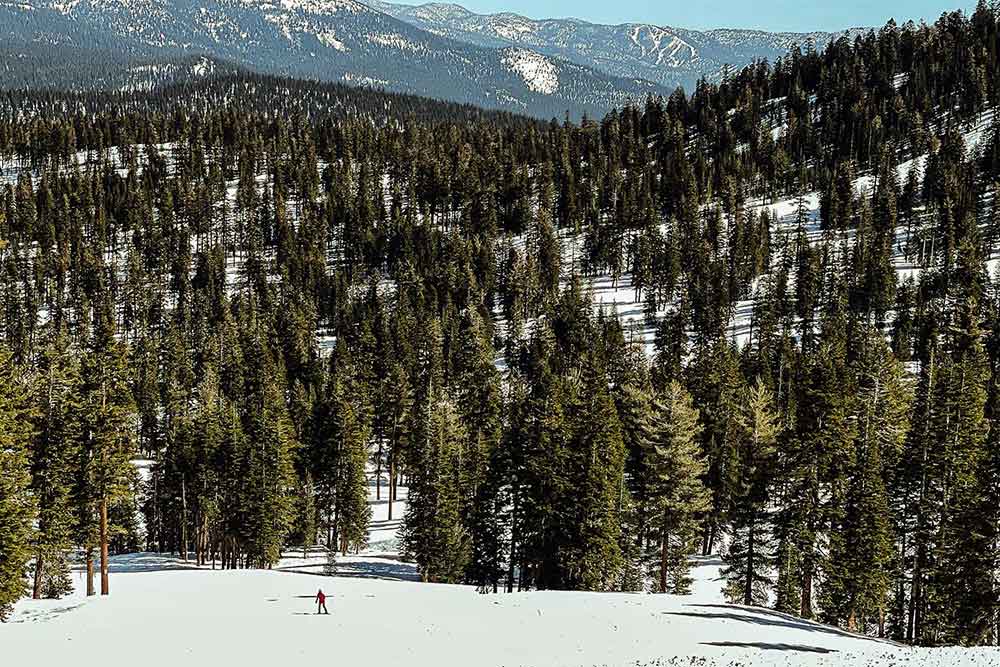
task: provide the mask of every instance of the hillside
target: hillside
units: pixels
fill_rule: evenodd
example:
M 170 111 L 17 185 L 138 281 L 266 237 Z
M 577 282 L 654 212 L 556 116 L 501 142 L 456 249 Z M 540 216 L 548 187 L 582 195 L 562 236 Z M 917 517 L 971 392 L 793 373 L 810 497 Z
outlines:
M 230 662 L 251 667 L 336 661 L 347 664 L 426 665 L 460 667 L 474 662 L 482 667 L 528 665 L 539 667 L 572 665 L 742 667 L 756 666 L 921 667 L 989 667 L 999 658 L 996 650 L 907 649 L 856 637 L 760 609 L 715 604 L 674 596 L 545 592 L 498 596 L 480 595 L 466 587 L 262 571 L 207 572 L 179 568 L 174 559 L 150 558 L 114 559 L 114 595 L 105 601 L 72 596 L 57 602 L 24 604 L 12 622 L 0 627 L 7 665 L 33 665 L 44 646 L 44 660 L 53 664 L 101 658 L 110 667 L 143 664 L 159 667 L 195 659 L 199 662 Z M 329 596 L 330 616 L 315 616 L 312 597 L 320 586 Z M 182 639 L 150 651 L 164 635 Z
M 110 3 L 93 0 L 65 3 L 43 0 L 0 3 L 0 21 L 10 29 L 4 47 L 15 56 L 6 62 L 8 87 L 43 84 L 47 87 L 114 88 L 127 78 L 129 70 L 201 55 L 260 73 L 346 83 L 524 113 L 546 118 L 584 115 L 598 116 L 615 107 L 669 90 L 633 75 L 612 76 L 565 60 L 515 48 L 490 49 L 430 33 L 353 0 L 264 2 L 226 0 L 200 5 L 175 0 Z M 91 61 L 112 70 L 93 79 L 74 65 Z M 32 64 L 38 60 L 59 62 L 38 73 Z
M 832 41 L 844 36 L 850 39 L 864 31 L 857 29 L 840 32 L 782 33 L 733 29 L 721 29 L 702 31 L 643 23 L 629 23 L 617 25 L 599 25 L 573 18 L 537 20 L 510 13 L 479 15 L 455 4 L 434 3 L 411 5 L 376 1 L 371 4 L 381 11 L 433 33 L 477 45 L 495 48 L 517 46 L 570 61 L 613 76 L 643 78 L 673 90 L 680 85 L 690 92 L 701 78 L 718 82 L 727 66 L 735 71 L 758 60 L 774 61 L 787 55 L 794 46 L 805 52 L 812 49 L 821 51 Z
M 0 2 L 0 19 L 8 29 L 3 65 L 6 87 L 79 88 L 93 90 L 141 89 L 187 78 L 185 63 L 204 58 L 223 71 L 239 68 L 262 74 L 289 76 L 370 87 L 527 114 L 540 118 L 595 117 L 650 95 L 667 95 L 680 85 L 692 91 L 700 78 L 718 82 L 727 66 L 731 72 L 758 60 L 775 61 L 793 48 L 820 50 L 842 35 L 853 38 L 864 31 L 798 34 L 732 30 L 697 31 L 638 23 L 610 26 L 596 25 L 574 19 L 537 21 L 510 14 L 480 17 L 455 4 L 413 6 L 351 0 L 260 2 L 224 0 L 196 5 L 174 0 L 145 0 L 129 2 L 30 0 Z

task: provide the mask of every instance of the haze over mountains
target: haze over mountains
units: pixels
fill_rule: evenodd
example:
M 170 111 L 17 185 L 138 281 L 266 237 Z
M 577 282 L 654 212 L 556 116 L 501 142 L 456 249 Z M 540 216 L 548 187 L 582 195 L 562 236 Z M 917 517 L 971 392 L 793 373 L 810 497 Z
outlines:
M 2 70 L 9 86 L 132 88 L 239 67 L 260 72 L 371 86 L 544 117 L 599 115 L 627 101 L 669 92 L 680 85 L 690 90 L 698 78 L 718 79 L 726 66 L 739 67 L 759 59 L 774 60 L 798 43 L 803 49 L 824 47 L 837 33 L 790 34 L 742 30 L 692 31 L 638 23 L 613 26 L 597 25 L 575 19 L 535 20 L 512 14 L 478 15 L 454 4 L 398 5 L 376 1 L 366 4 L 351 0 L 281 0 L 273 3 L 250 0 L 66 0 L 0 0 L 0 23 L 10 27 Z M 196 54 L 215 62 L 192 58 Z

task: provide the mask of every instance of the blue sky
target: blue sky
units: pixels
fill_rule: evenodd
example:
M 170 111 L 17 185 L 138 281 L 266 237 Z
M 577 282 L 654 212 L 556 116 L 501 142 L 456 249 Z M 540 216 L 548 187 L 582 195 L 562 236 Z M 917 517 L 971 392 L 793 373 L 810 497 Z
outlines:
M 792 31 L 833 30 L 858 26 L 881 26 L 891 17 L 901 23 L 909 19 L 937 19 L 943 12 L 959 9 L 972 12 L 977 0 L 755 0 L 698 0 L 685 2 L 673 0 L 452 0 L 473 11 L 484 13 L 509 11 L 535 18 L 575 17 L 601 23 L 644 22 L 690 28 L 742 27 Z M 424 0 L 396 0 L 420 5 Z

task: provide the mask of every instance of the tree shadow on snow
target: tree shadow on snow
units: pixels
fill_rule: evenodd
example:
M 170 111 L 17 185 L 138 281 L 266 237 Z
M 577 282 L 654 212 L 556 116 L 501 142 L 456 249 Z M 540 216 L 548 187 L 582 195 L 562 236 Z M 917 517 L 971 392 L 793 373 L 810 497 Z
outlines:
M 823 654 L 836 653 L 836 650 L 813 646 L 795 644 L 779 643 L 757 642 L 740 642 L 718 641 L 716 642 L 700 642 L 705 645 L 728 648 L 753 648 L 763 650 L 791 651 Z
M 420 577 L 413 564 L 383 560 L 360 560 L 337 562 L 332 576 L 365 579 L 378 579 L 398 581 L 419 581 Z M 279 571 L 320 576 L 330 576 L 327 572 L 327 567 L 325 563 L 318 563 L 309 565 L 280 568 L 274 568 Z
M 121 554 L 112 556 L 109 560 L 109 572 L 113 574 L 155 572 L 194 569 L 199 569 L 192 556 L 188 562 L 182 560 L 175 554 L 148 552 L 141 552 L 137 553 Z M 75 562 L 73 569 L 79 573 L 84 571 L 84 564 Z M 95 571 L 98 564 L 95 563 Z
M 888 643 L 893 643 L 890 641 L 866 636 L 853 633 L 833 627 L 810 622 L 787 614 L 762 608 L 733 605 L 711 604 L 692 604 L 686 606 L 723 610 L 721 611 L 689 611 L 663 612 L 667 614 L 701 618 L 708 618 L 726 620 L 734 620 L 764 626 L 789 628 L 809 632 L 815 632 L 845 637 Z
M 84 606 L 84 603 L 80 603 L 54 607 L 31 609 L 24 611 L 16 616 L 11 622 L 14 623 L 24 623 L 46 621 Z
M 721 556 L 716 555 L 711 555 L 705 556 L 699 555 L 690 557 L 689 561 L 694 567 L 711 566 L 723 566 L 724 562 Z
M 391 520 L 375 520 L 370 523 L 369 530 L 373 532 L 376 531 L 386 530 L 400 528 L 402 525 L 402 519 L 395 519 Z

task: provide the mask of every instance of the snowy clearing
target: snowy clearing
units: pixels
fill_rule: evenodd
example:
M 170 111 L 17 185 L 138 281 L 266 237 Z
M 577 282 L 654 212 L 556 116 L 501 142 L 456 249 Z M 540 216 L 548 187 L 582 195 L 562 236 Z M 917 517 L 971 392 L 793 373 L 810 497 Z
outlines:
M 692 596 L 542 592 L 483 595 L 468 587 L 381 580 L 369 567 L 379 559 L 351 558 L 362 574 L 330 578 L 288 571 L 209 571 L 187 568 L 172 558 L 146 554 L 116 558 L 110 598 L 84 598 L 79 591 L 61 601 L 21 602 L 13 622 L 0 627 L 5 665 L 71 664 L 152 665 L 205 664 L 256 666 L 323 664 L 435 665 L 441 667 L 479 665 L 707 665 L 1000 665 L 1000 650 L 910 649 L 860 637 L 767 610 L 726 605 Z M 717 575 L 717 564 L 709 559 L 695 568 L 701 589 Z M 320 586 L 329 596 L 330 616 L 316 616 L 312 598 Z

